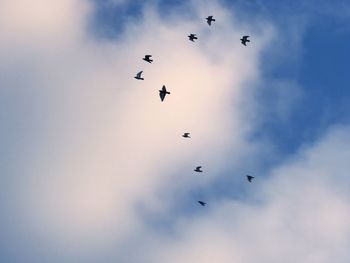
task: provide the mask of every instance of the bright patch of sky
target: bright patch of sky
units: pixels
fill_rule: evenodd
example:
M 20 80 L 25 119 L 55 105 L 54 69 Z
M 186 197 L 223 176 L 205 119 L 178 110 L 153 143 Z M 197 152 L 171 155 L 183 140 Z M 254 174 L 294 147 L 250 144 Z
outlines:
M 350 5 L 347 1 L 305 1 L 239 0 L 235 1 L 139 0 L 61 0 L 53 5 L 44 0 L 10 0 L 0 2 L 0 47 L 1 143 L 0 208 L 1 212 L 0 261 L 9 262 L 237 262 L 302 262 L 308 263 L 349 262 L 350 230 L 350 197 L 348 192 L 349 148 L 349 54 L 348 49 L 350 37 L 349 23 Z M 171 92 L 164 103 L 159 101 L 158 89 L 165 84 Z M 250 35 L 252 41 L 246 48 L 238 42 L 243 34 Z M 148 64 L 141 60 L 147 51 L 154 55 L 154 64 Z M 209 28 L 203 18 L 211 14 L 218 20 Z M 193 44 L 187 38 L 188 33 L 198 33 L 200 39 Z M 132 76 L 143 69 L 145 81 L 136 81 Z M 183 140 L 182 132 L 192 132 L 192 140 Z M 200 175 L 193 172 L 196 165 L 202 165 L 204 172 Z M 253 183 L 246 182 L 246 173 L 256 177 Z M 207 201 L 208 207 L 198 206 L 197 200 Z
M 350 37 L 350 31 L 347 25 L 350 19 L 350 5 L 345 1 L 297 1 L 254 0 L 250 1 L 220 1 L 240 19 L 247 23 L 262 19 L 273 22 L 282 34 L 279 36 L 282 43 L 277 44 L 277 53 L 274 44 L 265 50 L 262 68 L 264 81 L 257 94 L 263 110 L 268 112 L 276 96 L 292 96 L 286 99 L 281 103 L 289 104 L 288 116 L 277 116 L 273 114 L 261 122 L 261 127 L 253 133 L 252 138 L 259 140 L 271 140 L 276 148 L 284 154 L 293 154 L 301 145 L 312 142 L 330 126 L 339 123 L 347 123 L 349 119 L 349 106 L 350 93 L 348 87 L 350 76 L 347 72 L 350 62 L 350 54 L 347 50 Z M 101 37 L 114 38 L 121 34 L 126 23 L 140 19 L 142 7 L 148 1 L 122 1 L 117 4 L 110 0 L 98 1 L 94 23 L 95 33 Z M 160 14 L 164 18 L 178 9 L 183 11 L 184 6 L 189 7 L 181 16 L 188 18 L 191 14 L 191 9 L 188 1 L 176 0 L 169 0 L 165 1 L 156 1 Z M 294 93 L 286 94 L 287 90 L 295 89 Z M 291 83 L 296 87 L 290 87 Z

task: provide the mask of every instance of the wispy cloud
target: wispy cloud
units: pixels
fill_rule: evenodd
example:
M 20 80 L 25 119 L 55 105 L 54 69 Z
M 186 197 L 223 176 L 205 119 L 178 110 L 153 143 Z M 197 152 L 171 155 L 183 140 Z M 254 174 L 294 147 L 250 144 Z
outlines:
M 112 240 L 133 229 L 139 220 L 134 206 L 142 200 L 150 210 L 154 206 L 161 208 L 173 199 L 160 201 L 153 197 L 158 188 L 167 188 L 171 191 L 182 188 L 189 189 L 195 182 L 190 173 L 176 174 L 185 168 L 191 171 L 194 163 L 206 161 L 206 171 L 218 169 L 217 165 L 230 147 L 245 147 L 244 132 L 250 125 L 241 120 L 240 112 L 233 112 L 248 86 L 243 84 L 253 81 L 257 74 L 258 55 L 270 30 L 262 28 L 254 37 L 255 49 L 243 48 L 239 42 L 241 32 L 231 26 L 230 15 L 215 5 L 215 12 L 225 15 L 217 22 L 215 32 L 201 20 L 176 20 L 176 15 L 168 22 L 163 21 L 151 7 L 146 7 L 148 14 L 141 23 L 129 25 L 122 39 L 117 42 L 97 40 L 86 31 L 89 6 L 84 2 L 63 1 L 54 8 L 41 1 L 34 2 L 27 12 L 16 17 L 21 2 L 9 7 L 8 19 L 1 26 L 11 28 L 19 42 L 10 51 L 16 59 L 8 69 L 11 77 L 2 83 L 14 103 L 12 110 L 20 113 L 9 112 L 6 118 L 14 121 L 13 131 L 18 128 L 24 131 L 23 145 L 18 147 L 18 157 L 7 165 L 14 169 L 11 179 L 11 195 L 15 195 L 13 207 L 31 229 L 35 229 L 39 238 L 53 244 L 75 244 L 84 250 L 107 240 Z M 172 93 L 163 104 L 159 101 L 158 90 L 164 83 Z M 151 66 L 140 60 L 145 53 L 151 53 L 156 61 Z M 197 43 L 190 43 L 186 37 L 189 32 L 195 32 L 200 36 Z M 142 83 L 132 78 L 138 70 L 143 70 L 145 79 Z M 187 130 L 193 134 L 191 141 L 184 141 L 180 135 Z M 14 137 L 8 147 L 13 147 L 18 137 Z M 38 36 L 29 38 L 30 46 L 23 36 Z M 204 16 L 203 10 L 199 10 L 198 16 Z M 10 127 L 6 136 L 13 132 Z M 12 35 L 7 40 L 12 43 Z
M 4 168 L 1 207 L 5 215 L 1 224 L 6 234 L 1 237 L 1 243 L 7 243 L 5 251 L 9 262 L 44 259 L 51 262 L 90 262 L 123 260 L 123 262 L 196 262 L 231 261 L 254 262 L 258 258 L 274 262 L 273 251 L 278 247 L 278 258 L 296 252 L 297 261 L 310 262 L 301 260 L 308 253 L 325 248 L 328 243 L 313 243 L 326 236 L 341 246 L 347 245 L 345 236 L 332 235 L 332 231 L 348 232 L 348 224 L 341 218 L 348 216 L 346 204 L 338 193 L 328 189 L 329 185 L 312 177 L 300 187 L 296 187 L 303 175 L 309 171 L 299 159 L 275 169 L 265 184 L 260 178 L 251 187 L 256 194 L 245 203 L 227 198 L 212 200 L 207 210 L 195 212 L 197 199 L 178 207 L 177 200 L 188 200 L 193 189 L 208 188 L 226 169 L 222 165 L 241 166 L 248 163 L 254 167 L 256 156 L 269 150 L 270 145 L 250 141 L 249 134 L 257 127 L 251 115 L 258 116 L 255 104 L 255 90 L 261 80 L 261 55 L 265 47 L 275 36 L 275 29 L 267 22 L 249 25 L 237 19 L 220 5 L 207 2 L 201 5 L 190 2 L 193 18 L 172 12 L 166 20 L 159 15 L 155 3 L 146 5 L 141 19 L 130 22 L 117 40 L 97 38 L 89 29 L 94 6 L 88 1 L 61 1 L 53 6 L 45 1 L 37 0 L 30 2 L 17 0 L 0 4 L 5 15 L 1 19 L 0 65 L 6 74 L 1 79 L 1 121 L 6 128 L 2 131 L 2 139 L 7 151 L 2 151 L 0 158 Z M 308 160 L 313 175 L 317 173 L 317 164 L 328 149 L 333 149 L 333 138 L 337 142 L 347 139 L 341 130 L 326 138 L 325 142 L 300 155 Z M 312 247 L 302 246 L 288 250 L 310 223 L 309 218 L 327 213 L 323 204 L 332 199 L 336 205 L 332 209 L 335 218 L 319 222 L 306 237 Z M 252 36 L 252 46 L 243 47 L 238 39 L 247 32 Z M 158 91 L 164 84 L 171 93 L 162 104 L 159 99 Z M 204 19 L 209 13 L 219 17 L 212 27 L 208 27 Z M 203 165 L 205 172 L 200 178 L 191 173 L 195 165 Z M 147 53 L 153 54 L 154 64 L 148 64 L 140 59 Z M 199 39 L 195 44 L 187 40 L 188 33 L 198 33 Z M 163 215 L 171 222 L 165 230 L 159 230 Z M 132 77 L 140 70 L 144 71 L 145 81 L 137 81 Z M 180 136 L 184 132 L 191 132 L 192 140 L 185 140 Z M 283 102 L 277 111 L 288 111 Z M 313 214 L 306 214 L 312 206 L 317 207 Z M 296 218 L 297 223 L 290 222 L 286 215 Z M 137 243 L 140 254 L 132 254 Z M 329 248 L 325 258 L 336 250 Z M 345 159 L 346 151 L 336 155 Z M 299 177 L 291 176 L 297 168 Z M 19 247 L 21 254 L 16 253 L 13 247 Z M 248 253 L 253 245 L 256 253 Z M 318 231 L 321 236 L 313 235 L 313 231 Z
M 197 261 L 208 262 L 218 261 L 223 262 L 306 262 L 345 262 L 350 259 L 347 251 L 350 241 L 349 237 L 350 227 L 350 212 L 348 188 L 349 180 L 347 173 L 349 164 L 343 161 L 349 157 L 348 134 L 348 127 L 334 127 L 318 143 L 302 150 L 293 158 L 273 170 L 269 178 L 257 178 L 251 188 L 251 196 L 246 198 L 246 202 L 227 200 L 209 209 L 205 216 L 201 215 L 189 219 L 185 217 L 180 218 L 174 226 L 174 235 L 163 235 L 162 239 L 159 234 L 151 235 L 153 243 L 150 250 L 148 246 L 139 255 L 149 254 L 148 262 L 193 262 Z M 142 261 L 139 256 L 130 261 Z

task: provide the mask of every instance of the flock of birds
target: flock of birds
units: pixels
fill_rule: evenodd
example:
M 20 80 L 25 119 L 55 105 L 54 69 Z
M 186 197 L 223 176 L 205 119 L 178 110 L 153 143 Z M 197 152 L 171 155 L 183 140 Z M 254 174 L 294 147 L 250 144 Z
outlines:
M 170 94 L 169 90 L 168 92 L 165 85 L 163 85 L 161 90 L 159 90 L 159 94 L 161 101 L 164 101 L 166 95 Z M 249 37 L 250 36 L 244 35 L 240 40 L 242 45 L 247 46 L 247 43 L 250 42 Z M 143 57 L 142 59 L 148 63 L 152 63 L 153 62 L 152 55 L 145 55 L 144 59 Z M 212 17 L 214 16 L 208 16 L 206 19 L 208 25 L 211 26 L 213 22 L 217 21 Z M 188 37 L 190 41 L 195 42 L 198 38 L 196 34 L 191 33 Z M 143 72 L 144 71 L 139 71 L 134 78 L 138 80 L 143 80 L 145 79 L 141 76 Z M 203 166 L 198 166 L 193 170 L 198 173 L 202 173 L 203 172 L 202 167 Z M 255 177 L 250 175 L 246 175 L 246 178 L 250 184 Z M 182 137 L 187 138 L 191 138 L 189 133 L 187 132 L 182 135 Z M 202 206 L 208 205 L 207 204 L 207 203 L 203 201 L 198 201 L 198 203 Z

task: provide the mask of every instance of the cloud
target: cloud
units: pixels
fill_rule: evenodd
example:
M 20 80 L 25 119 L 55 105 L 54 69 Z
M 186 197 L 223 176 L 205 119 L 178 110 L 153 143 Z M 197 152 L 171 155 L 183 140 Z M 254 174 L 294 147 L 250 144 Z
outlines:
M 24 49 L 33 48 L 43 49 L 46 48 L 55 48 L 62 47 L 62 44 L 69 40 L 74 40 L 84 30 L 83 26 L 83 22 L 89 10 L 89 6 L 87 1 L 83 1 L 75 0 L 71 1 L 65 0 L 55 3 L 50 4 L 46 1 L 40 0 L 30 1 L 24 0 L 6 1 L 8 0 L 0 1 L 1 16 L 0 21 L 0 25 L 2 29 L 0 34 L 3 40 L 1 44 L 3 46 L 2 51 L 7 48 L 13 51 L 18 48 L 17 52 Z
M 246 202 L 228 200 L 209 206 L 205 216 L 201 215 L 193 218 L 182 218 L 178 220 L 171 238 L 166 234 L 161 239 L 158 235 L 153 240 L 154 244 L 151 249 L 147 248 L 143 253 L 150 251 L 149 256 L 145 262 L 211 262 L 216 261 L 227 262 L 349 262 L 347 250 L 349 246 L 350 220 L 349 194 L 348 190 L 349 180 L 347 173 L 350 165 L 346 161 L 349 157 L 349 127 L 334 127 L 314 145 L 306 147 L 290 160 L 275 168 L 269 178 L 257 178 L 251 187 L 253 196 L 247 197 Z
M 4 213 L 0 223 L 5 233 L 0 239 L 7 262 L 39 261 L 58 262 L 106 262 L 118 260 L 125 262 L 234 262 L 255 262 L 259 259 L 271 262 L 290 260 L 294 262 L 325 262 L 336 254 L 341 262 L 346 259 L 345 249 L 348 244 L 348 196 L 346 192 L 347 127 L 333 130 L 316 145 L 305 148 L 294 158 L 273 169 L 267 180 L 259 178 L 250 186 L 255 193 L 245 201 L 231 199 L 221 192 L 221 197 L 210 201 L 207 209 L 193 212 L 193 189 L 207 189 L 227 171 L 223 166 L 256 168 L 261 160 L 266 160 L 264 153 L 275 154 L 267 143 L 252 142 L 248 135 L 258 127 L 250 115 L 265 117 L 256 106 L 256 89 L 262 80 L 261 71 L 262 51 L 275 37 L 275 28 L 266 22 L 248 25 L 238 20 L 219 3 L 193 1 L 185 6 L 191 9 L 192 17 L 173 12 L 165 19 L 158 14 L 155 3 L 145 5 L 142 17 L 136 20 L 130 19 L 117 40 L 99 38 L 89 30 L 94 7 L 89 1 L 61 1 L 52 5 L 40 0 L 28 1 L 0 1 L 1 19 L 0 67 L 5 74 L 0 78 L 0 120 L 4 127 L 1 138 L 8 151 L 2 150 L 0 158 L 4 170 L 0 206 Z M 288 118 L 290 100 L 284 100 L 291 93 L 296 101 L 299 94 L 287 92 L 292 84 L 276 95 L 276 110 L 283 120 Z M 252 37 L 252 47 L 242 47 L 238 40 L 247 31 Z M 162 104 L 159 99 L 158 90 L 165 84 L 171 93 Z M 221 18 L 211 27 L 206 26 L 204 18 L 209 13 Z M 204 166 L 205 175 L 199 178 L 190 173 L 197 164 Z M 140 59 L 147 53 L 153 54 L 154 62 L 151 66 Z M 189 42 L 186 35 L 196 32 L 200 39 L 195 43 Z M 133 77 L 140 70 L 144 71 L 145 81 L 136 81 Z M 191 132 L 192 140 L 183 140 L 182 132 Z M 191 199 L 190 204 L 181 202 Z M 332 217 L 326 217 L 329 210 Z
M 7 216 L 3 223 L 10 243 L 20 245 L 22 253 L 16 256 L 9 250 L 8 257 L 21 262 L 24 258 L 51 257 L 56 254 L 56 262 L 74 258 L 92 260 L 98 253 L 128 237 L 129 233 L 143 227 L 143 219 L 138 210 L 140 203 L 148 211 L 162 211 L 173 202 L 172 196 L 178 191 L 183 194 L 196 183 L 191 174 L 194 163 L 205 162 L 208 175 L 203 184 L 209 182 L 226 158 L 226 152 L 233 147 L 252 150 L 243 133 L 251 126 L 245 122 L 238 108 L 250 85 L 258 76 L 259 54 L 272 34 L 272 28 L 262 26 L 254 31 L 254 49 L 242 47 L 238 41 L 243 32 L 231 25 L 236 22 L 222 7 L 215 5 L 205 6 L 222 15 L 214 31 L 201 20 L 187 19 L 179 20 L 175 14 L 167 21 L 160 18 L 152 5 L 145 7 L 148 15 L 139 22 L 131 23 L 117 42 L 96 38 L 88 29 L 92 7 L 85 1 L 61 1 L 53 6 L 39 0 L 28 2 L 19 0 L 9 4 L 2 2 L 6 14 L 1 21 L 4 43 L 1 48 L 2 64 L 7 76 L 1 80 L 4 115 L 0 118 L 7 128 L 2 135 L 14 158 L 3 152 L 1 157 L 7 171 L 3 188 L 4 201 L 1 206 L 6 212 Z M 164 83 L 171 92 L 165 103 L 159 102 L 158 91 Z M 151 53 L 155 61 L 151 66 L 140 60 L 145 53 Z M 189 42 L 186 36 L 189 32 L 197 32 L 200 40 L 196 43 Z M 132 77 L 140 70 L 144 71 L 145 81 L 139 82 Z M 184 141 L 180 134 L 188 131 L 193 135 L 190 141 Z M 162 201 L 158 195 L 161 189 L 170 191 Z M 195 8 L 198 17 L 204 17 L 204 10 Z M 13 226 L 10 218 L 17 218 Z

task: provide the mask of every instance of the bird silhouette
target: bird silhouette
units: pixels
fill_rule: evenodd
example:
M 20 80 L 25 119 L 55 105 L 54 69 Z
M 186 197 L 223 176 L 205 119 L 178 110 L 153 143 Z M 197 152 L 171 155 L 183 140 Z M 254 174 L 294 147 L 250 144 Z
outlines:
M 151 59 L 152 55 L 144 55 L 146 56 L 142 59 L 145 61 L 149 63 L 152 63 L 154 61 Z
M 196 172 L 204 172 L 201 170 L 202 166 L 198 166 L 193 170 Z
M 161 101 L 163 101 L 166 95 L 166 94 L 170 94 L 171 93 L 167 91 L 165 86 L 164 84 L 161 90 L 159 90 L 159 96 L 160 94 Z
M 197 34 L 191 34 L 188 36 L 190 41 L 195 42 L 195 41 L 193 40 L 198 39 L 196 35 Z
M 249 39 L 248 40 L 249 36 L 244 36 L 240 39 L 241 41 L 241 42 L 245 47 L 246 45 L 246 43 L 251 41 Z
M 145 79 L 141 77 L 141 75 L 143 71 L 139 71 L 141 72 L 138 72 L 136 76 L 134 78 L 138 80 L 143 80 Z
M 184 133 L 182 136 L 182 137 L 187 138 L 191 138 L 190 135 L 190 133 Z
M 202 201 L 198 201 L 198 202 L 201 206 L 205 206 L 206 204 L 206 203 Z
M 246 176 L 248 181 L 251 182 L 252 182 L 252 180 L 256 177 L 248 175 Z
M 213 16 L 208 16 L 206 19 L 209 26 L 211 26 L 212 22 L 216 21 L 217 20 L 213 19 Z

